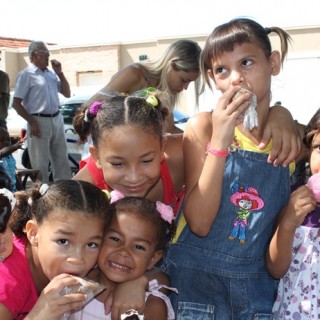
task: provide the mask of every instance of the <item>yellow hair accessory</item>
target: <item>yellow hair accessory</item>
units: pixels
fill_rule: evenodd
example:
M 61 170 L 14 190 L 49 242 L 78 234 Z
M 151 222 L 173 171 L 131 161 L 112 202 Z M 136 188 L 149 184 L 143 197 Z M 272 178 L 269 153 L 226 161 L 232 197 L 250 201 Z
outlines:
M 157 98 L 153 95 L 150 95 L 146 100 L 146 102 L 150 104 L 154 107 L 158 106 L 159 103 Z
M 111 198 L 111 196 L 109 191 L 104 189 L 105 190 L 102 190 L 106 195 L 109 201 Z

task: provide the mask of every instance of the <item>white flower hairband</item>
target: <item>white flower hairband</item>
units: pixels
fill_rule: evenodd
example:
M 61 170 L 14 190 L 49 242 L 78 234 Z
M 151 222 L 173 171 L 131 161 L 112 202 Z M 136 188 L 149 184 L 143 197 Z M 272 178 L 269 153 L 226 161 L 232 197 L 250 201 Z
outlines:
M 44 196 L 47 191 L 49 187 L 49 185 L 47 184 L 42 184 L 39 189 L 39 192 L 41 196 Z M 32 206 L 33 202 L 31 197 L 29 197 L 27 203 L 28 201 L 28 205 L 31 206 Z
M 16 203 L 16 199 L 13 193 L 7 189 L 6 188 L 2 188 L 1 190 L 0 188 L 0 194 L 2 194 L 6 197 L 7 197 L 10 203 L 11 207 L 11 212 L 14 208 Z

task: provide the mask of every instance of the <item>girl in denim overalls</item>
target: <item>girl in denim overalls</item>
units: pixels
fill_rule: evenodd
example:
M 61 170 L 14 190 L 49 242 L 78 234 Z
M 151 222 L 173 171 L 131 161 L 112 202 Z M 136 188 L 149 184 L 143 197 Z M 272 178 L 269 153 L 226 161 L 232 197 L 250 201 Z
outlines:
M 223 93 L 214 112 L 200 113 L 190 120 L 185 131 L 184 144 L 185 174 L 187 190 L 183 212 L 180 218 L 176 235 L 166 257 L 163 268 L 170 276 L 172 286 L 178 288 L 179 294 L 172 296 L 172 302 L 178 319 L 272 319 L 272 306 L 276 296 L 278 282 L 268 275 L 265 266 L 264 257 L 272 232 L 275 219 L 278 213 L 287 202 L 290 194 L 289 175 L 289 167 L 269 164 L 268 157 L 272 141 L 262 152 L 259 147 L 270 108 L 271 91 L 271 77 L 278 74 L 287 51 L 290 36 L 280 28 L 265 28 L 250 19 L 236 19 L 216 28 L 207 40 L 202 55 L 201 67 L 207 83 L 213 80 L 216 88 Z M 272 51 L 268 35 L 272 32 L 279 34 L 282 52 Z M 241 88 L 240 95 L 235 95 Z

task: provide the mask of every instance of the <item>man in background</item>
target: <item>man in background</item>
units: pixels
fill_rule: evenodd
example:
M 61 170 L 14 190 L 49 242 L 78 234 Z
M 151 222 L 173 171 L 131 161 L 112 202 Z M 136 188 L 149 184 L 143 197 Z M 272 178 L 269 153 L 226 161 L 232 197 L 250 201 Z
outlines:
M 62 71 L 62 67 L 60 62 L 56 60 L 51 60 L 51 64 L 53 71 L 48 69 L 50 54 L 46 44 L 41 41 L 32 41 L 29 47 L 29 56 L 31 64 L 17 75 L 13 105 L 18 114 L 24 118 L 27 122 L 27 138 L 29 155 L 32 168 L 40 170 L 40 178 L 43 183 L 49 183 L 49 172 L 48 168 L 50 162 L 53 175 L 53 180 L 67 179 L 71 178 L 71 171 L 68 160 L 67 153 L 67 146 L 65 138 L 63 118 L 59 111 L 59 100 L 58 91 L 66 97 L 70 97 L 70 86 Z

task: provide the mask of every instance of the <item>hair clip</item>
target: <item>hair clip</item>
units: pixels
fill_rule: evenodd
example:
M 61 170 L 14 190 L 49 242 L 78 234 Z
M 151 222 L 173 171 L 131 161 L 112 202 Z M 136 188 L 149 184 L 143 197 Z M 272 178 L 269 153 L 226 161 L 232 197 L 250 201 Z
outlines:
M 165 205 L 165 204 L 159 201 L 156 201 L 156 206 L 157 210 L 160 214 L 162 218 L 170 224 L 171 224 L 174 219 L 174 215 L 173 210 L 169 205 Z
M 39 187 L 39 192 L 41 196 L 44 196 L 47 191 L 49 187 L 49 185 L 47 184 L 42 184 L 40 188 Z
M 146 100 L 146 102 L 150 104 L 154 107 L 158 106 L 159 102 L 158 104 L 158 100 L 154 95 L 150 95 Z
M 5 188 L 1 188 L 3 189 L 0 189 L 0 194 L 2 194 L 6 197 L 7 197 L 10 203 L 11 208 L 11 212 L 14 208 L 16 203 L 16 199 L 13 193 L 9 190 Z
M 151 86 L 146 88 L 145 88 L 137 91 L 132 94 L 137 97 L 146 98 L 150 96 L 150 94 L 156 91 L 156 88 Z
M 112 190 L 110 193 L 110 204 L 116 201 L 125 197 L 124 194 L 117 190 Z

